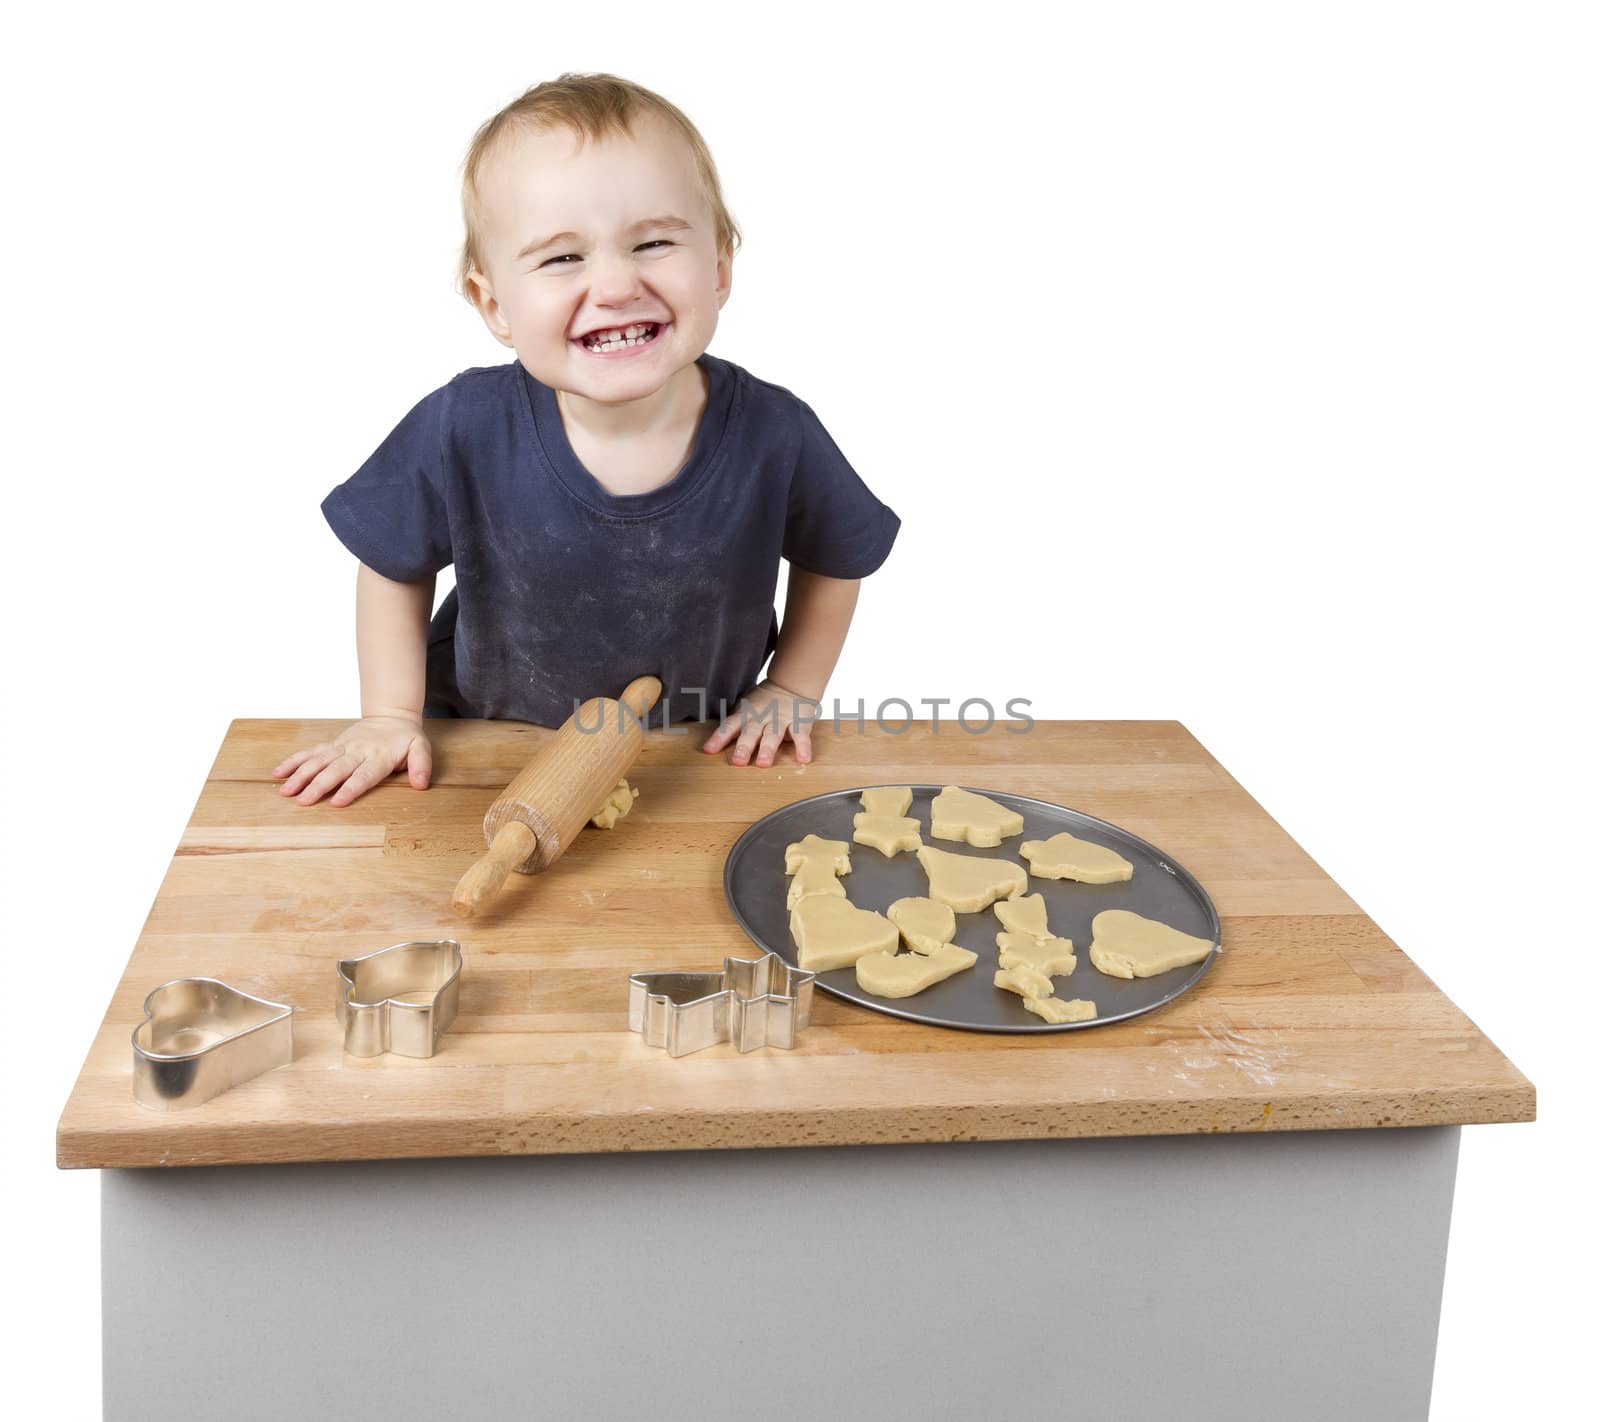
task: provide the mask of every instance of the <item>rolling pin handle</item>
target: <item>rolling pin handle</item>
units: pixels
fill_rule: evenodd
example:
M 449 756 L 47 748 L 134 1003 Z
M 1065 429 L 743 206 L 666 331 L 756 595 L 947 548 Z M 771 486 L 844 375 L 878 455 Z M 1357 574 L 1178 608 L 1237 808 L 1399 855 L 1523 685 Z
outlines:
M 534 831 L 522 821 L 512 820 L 502 825 L 495 835 L 486 854 L 476 861 L 460 879 L 452 897 L 452 907 L 460 915 L 471 918 L 483 903 L 498 893 L 510 873 L 534 853 L 538 842 Z
M 624 690 L 619 700 L 630 709 L 636 720 L 642 723 L 650 710 L 659 698 L 662 691 L 662 682 L 651 674 L 634 679 Z

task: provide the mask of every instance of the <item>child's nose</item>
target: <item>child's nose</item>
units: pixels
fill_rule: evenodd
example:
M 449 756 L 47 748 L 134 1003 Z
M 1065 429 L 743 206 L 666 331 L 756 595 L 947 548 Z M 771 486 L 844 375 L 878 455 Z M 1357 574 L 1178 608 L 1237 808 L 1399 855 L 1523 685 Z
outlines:
M 591 264 L 593 296 L 602 301 L 628 297 L 637 292 L 641 284 L 638 266 L 633 257 L 626 254 L 607 254 L 594 257 Z

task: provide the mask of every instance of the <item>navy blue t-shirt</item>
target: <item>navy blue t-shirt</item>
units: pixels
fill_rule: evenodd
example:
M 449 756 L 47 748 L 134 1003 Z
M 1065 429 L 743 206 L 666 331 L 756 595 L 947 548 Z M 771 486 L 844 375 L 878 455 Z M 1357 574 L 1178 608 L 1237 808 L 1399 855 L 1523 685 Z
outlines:
M 530 377 L 519 361 L 466 370 L 418 403 L 355 474 L 328 494 L 321 509 L 339 539 L 363 563 L 391 581 L 415 582 L 454 563 L 457 583 L 430 626 L 425 715 L 507 719 L 559 727 L 587 697 L 616 695 L 641 674 L 659 676 L 664 690 L 647 724 L 717 717 L 756 682 L 778 639 L 774 601 L 780 557 L 814 573 L 851 580 L 878 569 L 898 534 L 899 518 L 866 488 L 808 405 L 789 392 L 707 352 L 698 360 L 710 387 L 689 460 L 667 484 L 638 495 L 610 494 L 579 462 L 566 436 L 554 391 Z

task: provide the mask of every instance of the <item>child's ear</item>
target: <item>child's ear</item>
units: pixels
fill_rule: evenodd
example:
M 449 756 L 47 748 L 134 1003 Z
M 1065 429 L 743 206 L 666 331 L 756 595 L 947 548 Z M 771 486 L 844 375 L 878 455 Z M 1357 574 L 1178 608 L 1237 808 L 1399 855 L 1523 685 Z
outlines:
M 514 348 L 512 334 L 502 315 L 488 278 L 474 267 L 466 277 L 469 298 L 493 336 L 505 346 Z
M 731 245 L 724 248 L 719 256 L 717 267 L 717 276 L 716 295 L 719 310 L 724 306 L 731 292 L 733 251 Z

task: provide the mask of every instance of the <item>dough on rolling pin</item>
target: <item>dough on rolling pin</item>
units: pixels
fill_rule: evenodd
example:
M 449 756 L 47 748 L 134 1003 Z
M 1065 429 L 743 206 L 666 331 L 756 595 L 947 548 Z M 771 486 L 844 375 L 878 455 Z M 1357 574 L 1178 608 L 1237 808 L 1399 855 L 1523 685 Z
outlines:
M 901 817 L 907 814 L 913 795 L 910 786 L 872 787 L 861 791 L 860 802 L 866 814 Z
M 630 787 L 625 777 L 609 794 L 606 799 L 592 817 L 590 823 L 598 828 L 607 829 L 613 828 L 619 819 L 625 816 L 631 808 L 639 793 L 637 789 Z
M 901 850 L 914 850 L 922 847 L 920 823 L 914 818 L 884 815 L 861 812 L 854 816 L 854 841 L 875 848 L 891 859 Z
M 955 913 L 948 905 L 924 897 L 906 897 L 895 901 L 887 908 L 887 917 L 896 924 L 908 948 L 920 954 L 934 954 L 953 939 L 956 929 Z
M 798 966 L 805 971 L 821 972 L 852 965 L 865 954 L 876 952 L 893 953 L 899 943 L 899 932 L 894 923 L 880 914 L 852 906 L 846 898 L 813 894 L 802 899 L 790 911 L 790 932 L 798 950 Z
M 1091 963 L 1102 973 L 1119 978 L 1148 977 L 1201 961 L 1209 955 L 1214 945 L 1212 940 L 1187 934 L 1128 910 L 1106 910 L 1096 915 L 1092 923 L 1093 938 L 1089 954 Z
M 977 960 L 977 954 L 947 942 L 931 954 L 876 952 L 864 955 L 855 964 L 858 986 L 864 991 L 877 996 L 895 998 L 913 995 L 973 965 Z
M 929 879 L 929 897 L 946 904 L 958 912 L 978 912 L 1001 897 L 1010 898 L 1027 891 L 1027 875 L 1021 865 L 1009 860 L 960 855 L 925 845 L 916 854 Z
M 789 887 L 786 906 L 791 909 L 804 898 L 815 895 L 825 895 L 843 898 L 846 892 L 835 876 L 850 872 L 848 845 L 842 841 L 824 839 L 809 833 L 803 840 L 785 847 L 785 872 L 794 876 Z
M 966 842 L 977 847 L 995 847 L 1006 837 L 1023 831 L 1024 817 L 987 797 L 954 785 L 944 787 L 931 804 L 931 832 L 933 837 Z
M 1051 935 L 1048 929 L 1045 902 L 1040 894 L 1032 894 L 1008 900 L 1001 900 L 994 905 L 995 913 L 1007 931 L 997 934 L 1000 967 L 1028 966 L 1048 976 L 1069 975 L 1076 969 L 1076 959 L 1071 941 Z
M 1042 841 L 1032 840 L 1023 842 L 1019 852 L 1029 863 L 1033 876 L 1050 879 L 1067 879 L 1090 884 L 1104 884 L 1131 880 L 1133 873 L 1132 864 L 1109 848 L 1060 832 Z

